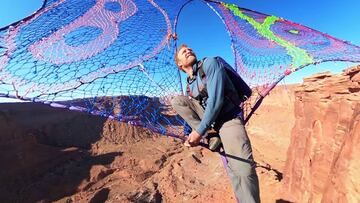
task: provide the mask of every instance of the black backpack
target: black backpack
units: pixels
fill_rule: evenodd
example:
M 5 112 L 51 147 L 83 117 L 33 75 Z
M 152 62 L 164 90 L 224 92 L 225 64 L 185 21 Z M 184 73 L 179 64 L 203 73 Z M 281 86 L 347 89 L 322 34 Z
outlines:
M 220 57 L 215 57 L 215 58 L 218 62 L 222 63 L 226 73 L 234 86 L 237 92 L 240 99 L 239 101 L 234 95 L 226 95 L 234 104 L 238 106 L 244 102 L 251 96 L 252 92 L 252 90 L 240 76 L 225 60 Z M 203 62 L 206 58 L 204 58 L 200 63 L 199 70 L 200 78 L 203 79 L 206 77 L 205 73 L 202 66 Z M 207 99 L 207 95 L 206 84 L 204 90 L 200 92 L 200 101 L 203 97 Z M 205 101 L 201 101 L 201 104 L 203 102 Z

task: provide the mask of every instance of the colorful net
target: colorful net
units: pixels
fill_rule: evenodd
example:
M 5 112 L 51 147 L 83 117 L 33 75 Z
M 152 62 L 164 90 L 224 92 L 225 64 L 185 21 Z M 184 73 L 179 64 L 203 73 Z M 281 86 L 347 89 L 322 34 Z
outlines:
M 236 67 L 239 73 L 253 86 L 263 85 L 267 86 L 283 76 L 311 64 L 315 64 L 326 61 L 343 61 L 360 62 L 360 47 L 351 44 L 347 42 L 336 39 L 328 35 L 312 29 L 283 19 L 278 17 L 263 14 L 246 9 L 240 8 L 236 5 L 216 2 L 209 2 L 208 5 L 222 18 L 231 38 L 234 53 L 236 60 Z
M 173 57 L 176 44 L 171 37 L 181 8 L 190 1 L 180 0 L 173 1 L 161 0 L 47 0 L 39 11 L 24 20 L 0 30 L 0 96 L 50 104 L 51 106 L 70 109 L 108 117 L 124 122 L 144 126 L 162 134 L 177 135 L 182 133 L 183 120 L 177 116 L 169 104 L 169 99 L 176 94 L 181 94 L 181 83 L 178 70 L 173 61 Z M 275 17 L 240 8 L 234 5 L 211 1 L 204 1 L 221 17 L 230 35 L 238 73 L 253 87 L 264 87 L 259 93 L 263 96 L 283 77 L 291 72 L 310 64 L 334 60 L 360 62 L 360 48 L 309 28 Z
M 169 41 L 168 37 L 172 32 L 172 24 L 182 4 L 180 1 L 124 0 L 71 0 L 63 1 L 47 0 L 41 10 L 25 20 L 1 30 L 0 71 L 0 91 L 3 96 L 18 98 L 24 100 L 47 103 L 55 107 L 66 108 L 108 117 L 121 121 L 144 126 L 163 134 L 178 131 L 183 121 L 176 116 L 168 104 L 169 96 L 180 92 L 180 82 L 178 70 L 173 62 L 174 48 L 174 41 Z

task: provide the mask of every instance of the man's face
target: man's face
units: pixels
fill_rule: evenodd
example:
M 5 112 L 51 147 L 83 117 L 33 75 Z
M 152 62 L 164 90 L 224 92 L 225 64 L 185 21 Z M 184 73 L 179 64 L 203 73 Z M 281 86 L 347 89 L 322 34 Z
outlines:
M 185 67 L 192 66 L 197 60 L 196 56 L 191 48 L 187 47 L 182 47 L 179 51 L 177 56 L 178 58 L 178 65 L 182 70 L 184 66 Z

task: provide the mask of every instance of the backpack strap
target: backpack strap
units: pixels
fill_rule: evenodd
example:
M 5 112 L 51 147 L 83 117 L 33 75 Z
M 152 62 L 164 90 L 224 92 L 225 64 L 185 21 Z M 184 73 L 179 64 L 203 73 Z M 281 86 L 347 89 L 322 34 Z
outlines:
M 205 77 L 205 73 L 202 67 L 203 63 L 206 58 L 203 58 L 203 59 L 197 62 L 198 63 L 197 66 L 198 66 L 197 70 L 196 77 L 199 76 L 200 76 L 201 79 L 205 86 L 206 84 Z M 190 84 L 189 80 L 187 80 L 186 89 L 186 91 L 187 95 L 197 100 L 201 99 L 203 97 L 204 93 L 200 93 L 200 90 L 199 93 L 201 95 L 195 98 L 193 96 L 192 92 L 190 88 Z M 204 89 L 206 91 L 206 85 Z M 206 93 L 205 91 L 205 95 L 207 95 L 207 91 Z
M 189 83 L 187 83 L 186 88 L 187 97 L 188 96 L 193 97 L 193 95 L 190 89 L 190 87 Z
M 205 72 L 203 68 L 203 64 L 206 58 L 204 58 L 199 62 L 198 67 L 198 75 L 200 78 L 203 84 L 204 85 L 202 89 L 199 89 L 199 86 L 198 88 L 199 94 L 198 99 L 204 108 L 205 108 L 207 99 L 208 99 L 208 95 L 207 86 L 206 76 Z
M 201 79 L 203 82 L 206 81 L 206 77 L 205 72 L 202 65 L 203 65 L 203 61 L 207 58 L 203 58 L 198 67 L 199 75 Z

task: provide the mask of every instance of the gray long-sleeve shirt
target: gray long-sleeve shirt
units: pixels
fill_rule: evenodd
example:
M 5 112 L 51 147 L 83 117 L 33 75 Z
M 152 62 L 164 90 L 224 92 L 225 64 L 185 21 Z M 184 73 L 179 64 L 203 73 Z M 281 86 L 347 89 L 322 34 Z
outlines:
M 200 135 L 204 135 L 205 133 L 210 127 L 212 123 L 219 121 L 219 118 L 229 114 L 229 112 L 234 114 L 238 114 L 240 110 L 239 107 L 235 106 L 226 96 L 228 94 L 237 94 L 236 91 L 223 66 L 226 65 L 214 57 L 209 57 L 204 60 L 202 65 L 206 78 L 202 80 L 198 70 L 199 68 L 197 63 L 193 65 L 193 70 L 195 78 L 193 79 L 188 78 L 188 82 L 192 98 L 193 97 L 197 97 L 203 88 L 206 86 L 208 97 L 206 101 L 205 107 L 205 111 L 204 116 L 200 123 L 199 127 L 195 129 Z M 204 80 L 207 84 L 205 86 Z

